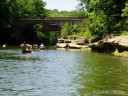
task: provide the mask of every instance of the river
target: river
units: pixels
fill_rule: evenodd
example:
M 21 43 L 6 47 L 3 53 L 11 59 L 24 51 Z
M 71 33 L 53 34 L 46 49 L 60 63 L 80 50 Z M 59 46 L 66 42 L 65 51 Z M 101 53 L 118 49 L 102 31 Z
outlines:
M 128 59 L 125 57 L 119 57 L 113 56 L 109 54 L 93 52 L 92 51 L 72 50 L 64 50 L 52 48 L 46 48 L 46 50 L 42 51 L 35 49 L 32 53 L 24 54 L 21 53 L 21 49 L 17 47 L 12 47 L 10 48 L 0 49 L 0 96 L 124 96 L 128 95 Z

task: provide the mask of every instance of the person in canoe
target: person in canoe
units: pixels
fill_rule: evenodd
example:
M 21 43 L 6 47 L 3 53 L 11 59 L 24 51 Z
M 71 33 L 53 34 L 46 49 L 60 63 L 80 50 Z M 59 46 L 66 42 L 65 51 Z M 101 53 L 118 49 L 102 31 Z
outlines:
M 39 47 L 39 50 L 44 50 L 45 48 L 44 44 L 42 42 Z
M 19 46 L 22 47 L 22 53 L 31 53 L 32 51 L 32 46 L 30 44 L 26 44 L 25 42 Z

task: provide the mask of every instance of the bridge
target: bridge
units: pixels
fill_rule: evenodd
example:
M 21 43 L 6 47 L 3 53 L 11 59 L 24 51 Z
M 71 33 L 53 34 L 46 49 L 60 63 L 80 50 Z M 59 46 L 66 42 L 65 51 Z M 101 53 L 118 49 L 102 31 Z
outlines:
M 68 22 L 70 27 L 74 25 L 75 24 L 79 26 L 77 27 L 80 27 L 82 23 L 82 21 L 86 18 L 84 17 L 53 17 L 39 18 L 31 18 L 28 17 L 20 19 L 20 24 L 19 25 L 21 29 L 28 26 L 33 25 L 40 23 L 44 24 L 43 25 L 43 30 L 46 31 L 60 31 L 63 25 Z

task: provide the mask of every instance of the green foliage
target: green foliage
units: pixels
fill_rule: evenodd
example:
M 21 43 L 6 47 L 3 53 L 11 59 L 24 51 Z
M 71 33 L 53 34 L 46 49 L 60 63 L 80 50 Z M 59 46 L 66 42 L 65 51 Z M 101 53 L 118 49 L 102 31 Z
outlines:
M 47 13 L 46 15 L 46 9 L 44 9 L 44 8 L 46 4 L 46 3 L 41 0 L 33 0 L 34 2 L 33 6 L 34 4 L 34 10 L 33 10 L 34 12 L 34 16 L 39 17 L 44 17 L 42 18 L 46 17 Z
M 89 19 L 91 20 L 91 25 L 90 23 L 89 29 L 92 35 L 96 35 L 98 39 L 99 38 L 103 38 L 101 37 L 106 34 L 106 21 L 105 23 L 106 16 L 101 12 L 103 11 L 100 11 L 96 13 L 92 16 L 91 15 Z
M 71 29 L 70 31 L 70 35 L 71 34 L 73 35 L 78 34 L 79 30 L 79 29 L 78 25 L 74 24 Z
M 34 25 L 34 30 L 36 34 L 37 39 L 36 37 L 36 39 L 40 42 L 42 42 L 50 44 L 55 44 L 57 41 L 58 32 L 55 31 L 45 32 L 42 31 L 43 25 L 44 24 L 41 23 Z
M 54 31 L 53 33 L 51 30 L 49 38 L 49 44 L 56 44 L 57 40 L 57 33 L 59 32 Z
M 124 29 L 127 30 L 128 30 L 128 2 L 125 3 L 125 8 L 122 10 L 123 12 L 121 16 L 124 18 Z
M 43 27 L 42 23 L 39 23 L 33 26 L 35 31 L 36 32 L 40 32 L 41 31 Z
M 128 1 L 126 0 L 78 0 L 79 2 L 78 7 L 77 5 L 77 10 L 71 11 L 70 12 L 66 11 L 59 11 L 56 9 L 52 10 L 48 10 L 44 8 L 46 4 L 44 1 L 40 0 L 1 0 L 0 3 L 0 42 L 2 42 L 6 40 L 7 39 L 18 38 L 18 34 L 19 34 L 16 30 L 16 25 L 17 27 L 20 18 L 23 17 L 38 17 L 45 18 L 46 16 L 53 17 L 87 17 L 87 19 L 83 21 L 83 23 L 81 27 L 80 28 L 76 25 L 72 26 L 72 28 L 70 28 L 68 23 L 66 23 L 63 27 L 61 31 L 61 36 L 65 37 L 65 36 L 74 34 L 78 34 L 78 35 L 90 38 L 96 38 L 101 39 L 104 35 L 109 34 L 115 31 L 118 32 L 126 31 L 122 33 L 125 34 L 126 34 L 128 30 Z M 51 38 L 49 38 L 50 41 L 54 41 L 56 39 L 52 37 L 54 37 L 55 35 L 55 33 L 49 33 L 51 34 L 41 32 L 42 27 L 43 26 L 39 24 L 35 26 L 35 30 L 38 39 L 42 40 L 42 38 L 46 38 L 49 34 L 51 37 Z M 5 37 L 6 35 L 6 39 Z
M 125 8 L 121 11 L 123 11 L 122 16 L 123 17 L 128 16 L 128 2 L 125 3 Z
M 87 38 L 91 37 L 90 31 L 89 28 L 90 24 L 89 19 L 85 19 L 85 21 L 84 19 L 80 28 L 80 32 L 77 34 L 81 37 L 87 37 Z
M 84 13 L 78 10 L 72 11 L 68 12 L 70 11 L 58 11 L 58 9 L 53 9 L 55 10 L 49 10 L 48 14 L 49 12 L 48 16 L 51 17 L 85 17 L 86 15 L 86 13 Z
M 104 35 L 109 34 L 116 31 L 118 32 L 122 30 L 128 30 L 128 26 L 127 28 L 128 22 L 127 18 L 128 14 L 128 1 L 126 0 L 77 0 L 79 1 L 82 8 L 87 8 L 83 10 L 86 10 L 88 14 L 88 21 L 89 19 L 88 27 L 84 26 L 85 27 L 81 29 L 80 34 L 82 34 L 87 35 L 91 37 L 93 36 L 95 38 L 99 38 L 99 39 L 103 37 Z
M 69 35 L 70 35 L 70 28 L 69 23 L 65 23 L 63 27 L 62 28 L 61 33 L 61 37 L 65 37 Z
M 42 31 L 41 31 L 43 27 L 42 23 L 38 23 L 40 24 L 37 24 L 33 26 L 36 33 L 37 38 L 40 42 L 45 36 L 43 32 L 42 34 Z
M 121 35 L 124 36 L 128 36 L 128 31 L 121 31 Z
M 39 40 L 41 41 L 45 36 L 42 32 L 37 32 L 36 34 Z
M 35 17 L 39 16 L 43 18 L 47 16 L 47 10 L 44 8 L 46 4 L 41 0 L 1 0 L 0 3 L 0 31 L 1 33 L 0 38 L 0 42 L 4 42 L 6 40 L 7 42 L 7 39 L 14 39 L 19 38 L 23 36 L 18 37 L 20 36 L 19 35 L 18 31 L 16 31 L 16 28 L 19 22 L 20 18 L 28 16 L 29 17 Z
M 30 1 L 26 0 L 15 0 L 13 1 L 9 0 L 10 5 L 11 3 L 10 7 L 11 5 L 11 10 L 15 12 L 13 13 L 16 14 L 17 12 L 17 16 L 24 17 L 24 16 L 27 17 L 25 16 L 34 17 L 46 17 L 46 12 L 45 14 L 46 10 L 45 8 L 44 10 L 44 8 L 46 4 L 46 3 L 41 0 L 28 0 Z

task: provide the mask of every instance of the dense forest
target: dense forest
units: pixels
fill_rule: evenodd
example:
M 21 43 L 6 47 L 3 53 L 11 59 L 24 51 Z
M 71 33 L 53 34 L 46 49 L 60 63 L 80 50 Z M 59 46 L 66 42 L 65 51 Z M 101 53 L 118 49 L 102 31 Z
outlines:
M 20 34 L 17 29 L 17 26 L 20 21 L 20 18 L 25 17 L 40 17 L 45 18 L 47 15 L 47 9 L 44 8 L 46 4 L 46 3 L 41 0 L 1 0 L 0 3 L 0 42 L 1 44 L 5 43 L 10 44 L 17 44 L 21 42 L 22 41 L 23 43 L 23 39 L 22 36 L 19 36 Z
M 126 0 L 78 0 L 80 3 L 79 4 L 81 7 L 82 8 L 87 11 L 88 21 L 87 19 L 84 29 L 85 30 L 87 31 L 85 33 L 89 34 L 92 38 L 95 38 L 100 39 L 106 35 L 113 33 L 116 34 L 127 34 L 128 28 L 128 1 Z
M 79 4 L 76 9 L 76 10 L 68 12 L 69 11 L 58 11 L 57 9 L 51 10 L 46 9 L 45 7 L 46 3 L 42 0 L 1 0 L 0 3 L 0 44 L 6 43 L 9 44 L 19 44 L 24 41 L 26 41 L 31 43 L 46 42 L 44 43 L 54 44 L 56 41 L 56 37 L 60 36 L 58 35 L 64 36 L 71 35 L 73 34 L 81 36 L 92 39 L 98 40 L 110 34 L 127 35 L 128 31 L 128 1 L 126 0 L 76 0 L 80 3 Z M 20 21 L 20 17 L 21 19 L 23 17 L 33 17 L 31 18 L 38 17 L 44 18 L 47 17 L 86 17 L 86 19 L 82 21 L 84 22 L 80 28 L 76 25 L 75 25 L 71 28 L 69 28 L 68 24 L 65 24 L 62 29 L 61 32 L 42 32 L 40 29 L 43 27 L 42 24 L 37 24 L 31 27 L 21 34 L 17 29 L 17 26 Z M 70 33 L 67 31 L 71 31 Z

